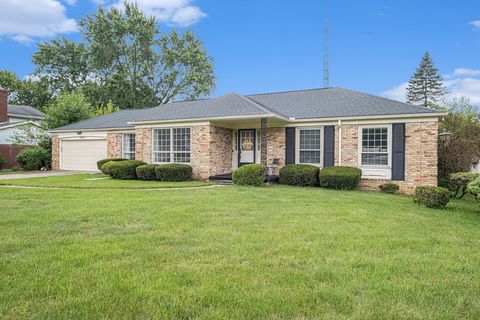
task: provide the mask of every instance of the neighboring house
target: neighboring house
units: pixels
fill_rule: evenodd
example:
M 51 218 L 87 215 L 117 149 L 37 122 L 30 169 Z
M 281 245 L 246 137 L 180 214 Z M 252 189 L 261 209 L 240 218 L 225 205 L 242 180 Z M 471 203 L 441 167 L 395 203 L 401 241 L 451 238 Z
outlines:
M 8 92 L 4 89 L 0 87 L 0 152 L 6 161 L 4 167 L 8 168 L 14 166 L 16 162 L 15 158 L 18 153 L 24 146 L 20 146 L 13 144 L 15 133 L 21 133 L 20 129 L 26 125 L 41 128 L 40 123 L 41 120 L 44 116 L 44 114 L 38 110 L 29 106 L 12 105 L 8 103 Z
M 249 95 L 229 94 L 218 98 L 170 103 L 149 109 L 126 110 L 80 122 L 51 130 L 53 142 L 52 167 L 58 170 L 97 170 L 95 162 L 103 158 L 125 158 L 141 160 L 150 163 L 187 163 L 192 165 L 195 179 L 207 179 L 213 176 L 231 173 L 235 168 L 248 163 L 278 164 L 278 168 L 291 163 L 305 163 L 321 167 L 332 166 L 353 166 L 361 168 L 363 173 L 362 187 L 375 189 L 379 184 L 392 180 L 400 185 L 402 192 L 412 193 L 417 185 L 437 185 L 437 160 L 438 122 L 443 113 L 417 106 L 340 88 L 306 90 Z

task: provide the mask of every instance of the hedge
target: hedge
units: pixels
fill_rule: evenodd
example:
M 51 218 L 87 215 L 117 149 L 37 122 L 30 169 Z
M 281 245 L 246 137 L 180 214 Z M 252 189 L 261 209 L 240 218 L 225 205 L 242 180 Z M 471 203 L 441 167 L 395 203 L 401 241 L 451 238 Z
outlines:
M 316 166 L 304 164 L 289 164 L 280 169 L 279 174 L 279 183 L 288 185 L 301 186 L 317 186 L 319 179 L 319 173 L 320 169 Z
M 266 174 L 266 169 L 264 165 L 260 164 L 247 164 L 249 165 L 244 165 L 238 168 L 234 171 L 232 176 L 234 184 L 243 185 L 261 186 L 265 182 Z
M 319 182 L 321 187 L 333 189 L 351 190 L 356 189 L 361 179 L 362 173 L 361 169 L 353 167 L 332 166 L 324 168 L 320 171 L 319 178 Z
M 169 164 L 160 165 L 155 167 L 155 173 L 157 180 L 162 181 L 172 181 L 170 182 L 187 181 L 192 180 L 192 176 L 193 172 L 191 166 L 186 164 L 173 163 Z
M 40 170 L 43 168 L 49 169 L 51 160 L 51 154 L 46 149 L 36 146 L 38 147 L 33 147 L 24 149 L 17 155 L 16 160 L 24 170 L 30 171 L 35 170 Z
M 156 174 L 154 169 L 160 165 L 154 164 L 148 164 L 146 165 L 138 166 L 136 169 L 137 178 L 140 180 L 151 181 L 157 180 Z
M 444 208 L 448 203 L 450 199 L 450 193 L 448 189 L 440 187 L 428 186 L 417 186 L 413 199 L 414 203 L 423 204 L 431 208 Z
M 110 161 L 106 163 L 102 166 L 102 172 L 107 172 L 113 179 L 124 180 L 133 180 L 137 179 L 136 168 L 140 166 L 147 164 L 141 161 L 135 160 L 126 160 L 124 161 Z
M 399 187 L 397 184 L 393 183 L 385 183 L 380 185 L 379 184 L 379 188 L 381 192 L 385 193 L 392 194 L 396 193 L 399 189 Z
M 97 166 L 98 170 L 102 171 L 102 166 L 106 163 L 112 161 L 116 162 L 117 161 L 124 161 L 129 159 L 117 158 L 112 158 L 110 159 L 104 159 L 97 161 Z
M 2 154 L 0 154 L 0 169 L 4 166 L 5 162 L 6 162 L 4 156 L 3 158 Z
M 450 182 L 451 184 L 454 188 L 455 189 L 453 197 L 454 198 L 458 197 L 461 198 L 467 193 L 467 188 L 468 184 L 474 181 L 479 175 L 475 173 L 467 172 L 460 172 L 456 173 L 452 173 L 449 177 Z
M 474 196 L 479 202 L 480 200 L 480 177 L 477 178 L 477 179 L 472 182 L 468 184 L 467 188 L 467 192 L 468 192 Z

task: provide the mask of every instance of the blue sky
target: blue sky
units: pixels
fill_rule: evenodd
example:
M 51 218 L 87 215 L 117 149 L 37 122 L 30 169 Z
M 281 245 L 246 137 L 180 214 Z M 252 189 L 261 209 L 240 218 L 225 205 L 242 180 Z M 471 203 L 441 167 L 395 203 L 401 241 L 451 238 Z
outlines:
M 217 85 L 214 96 L 230 92 L 255 93 L 323 87 L 323 17 L 327 7 L 330 27 L 330 85 L 403 100 L 404 85 L 416 68 L 423 53 L 429 50 L 444 79 L 451 96 L 468 96 L 475 104 L 480 105 L 480 0 L 436 1 L 432 0 L 414 1 L 346 0 L 312 1 L 245 0 L 239 1 L 187 0 L 136 0 L 146 12 L 159 18 L 161 27 L 166 31 L 173 27 L 183 28 L 189 26 L 204 42 L 209 54 L 215 58 Z M 0 15 L 0 68 L 13 70 L 22 77 L 32 72 L 31 55 L 36 49 L 36 42 L 62 36 L 77 40 L 79 36 L 75 31 L 76 21 L 87 13 L 94 11 L 100 2 L 103 6 L 116 5 L 117 0 L 3 0 Z

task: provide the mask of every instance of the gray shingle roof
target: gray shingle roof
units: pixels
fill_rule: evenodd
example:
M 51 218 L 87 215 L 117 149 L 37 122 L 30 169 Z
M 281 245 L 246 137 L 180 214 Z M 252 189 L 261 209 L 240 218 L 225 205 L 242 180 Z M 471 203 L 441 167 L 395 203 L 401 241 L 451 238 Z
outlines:
M 44 116 L 44 113 L 34 108 L 29 106 L 8 104 L 8 106 L 7 113 L 10 114 L 17 115 L 25 117 L 31 117 L 40 118 Z
M 328 88 L 326 89 L 317 89 L 297 91 L 273 93 L 251 95 L 247 95 L 248 98 L 266 107 L 276 113 L 289 118 L 303 119 L 314 118 L 330 118 L 343 117 L 366 116 L 432 113 L 430 109 L 384 98 L 341 88 Z
M 318 89 L 249 95 L 245 96 L 234 93 L 212 99 L 177 102 L 170 103 L 149 109 L 125 110 L 72 124 L 59 128 L 53 129 L 58 131 L 67 130 L 120 128 L 133 127 L 126 122 L 181 120 L 212 119 L 222 117 L 257 116 L 274 115 L 280 118 L 289 119 L 287 118 L 303 119 L 390 115 L 437 113 L 429 109 L 388 99 L 340 88 Z

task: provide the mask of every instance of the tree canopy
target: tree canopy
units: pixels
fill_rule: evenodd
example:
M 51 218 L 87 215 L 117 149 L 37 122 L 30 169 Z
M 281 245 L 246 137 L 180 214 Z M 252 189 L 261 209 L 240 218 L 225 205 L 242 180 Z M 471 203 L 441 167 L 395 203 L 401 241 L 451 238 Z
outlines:
M 146 108 L 169 102 L 176 99 L 193 99 L 210 94 L 215 85 L 215 81 L 212 57 L 208 56 L 202 42 L 189 30 L 183 33 L 174 30 L 169 33 L 164 33 L 160 30 L 154 17 L 148 17 L 134 4 L 126 2 L 123 10 L 113 7 L 107 10 L 100 8 L 93 14 L 87 16 L 79 22 L 82 38 L 78 43 L 64 39 L 41 43 L 32 59 L 36 65 L 35 76 L 47 82 L 51 90 L 56 94 L 81 89 L 88 101 L 95 106 L 104 106 L 110 101 L 118 108 Z

